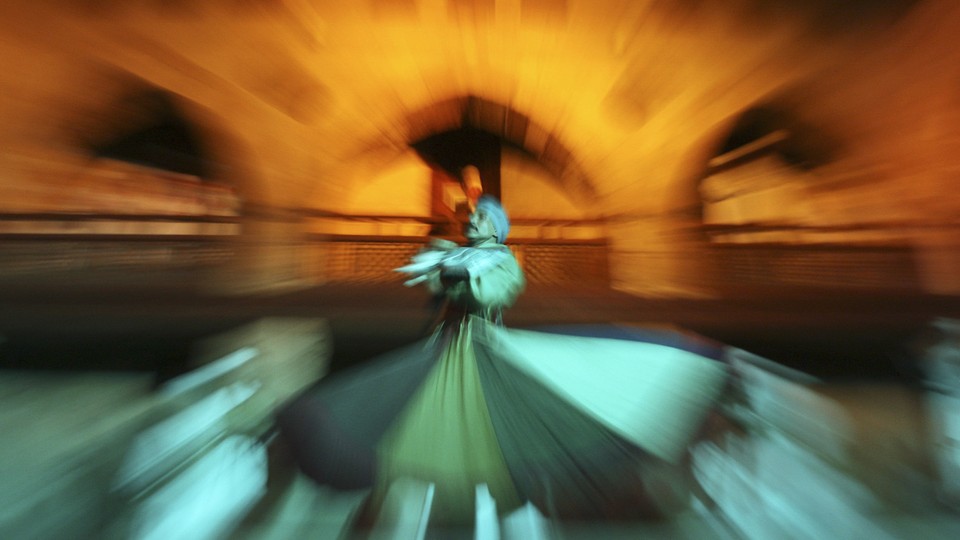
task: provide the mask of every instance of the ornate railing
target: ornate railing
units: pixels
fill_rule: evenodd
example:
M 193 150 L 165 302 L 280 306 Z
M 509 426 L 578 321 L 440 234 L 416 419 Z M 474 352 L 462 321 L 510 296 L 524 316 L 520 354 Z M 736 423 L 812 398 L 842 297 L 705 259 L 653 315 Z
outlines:
M 535 284 L 573 285 L 580 286 L 606 286 L 609 282 L 608 251 L 606 243 L 601 241 L 518 241 L 508 243 L 525 272 L 528 282 Z M 316 245 L 321 251 L 319 272 L 330 282 L 389 282 L 402 280 L 402 276 L 392 270 L 403 265 L 425 244 L 425 238 L 396 238 L 388 239 L 341 237 L 326 239 Z
M 790 287 L 878 291 L 911 293 L 922 290 L 922 281 L 914 248 L 907 244 L 874 245 L 746 243 L 742 244 L 714 244 L 711 249 L 716 276 L 722 287 L 733 290 L 744 286 L 773 288 L 778 287 Z
M 53 279 L 64 273 L 108 274 L 111 279 L 137 279 L 137 272 L 188 272 L 237 263 L 236 251 L 261 240 L 241 236 L 241 217 L 231 216 L 105 214 L 74 213 L 0 213 L 0 279 Z M 322 218 L 361 227 L 403 232 L 417 225 L 416 233 L 400 236 L 381 234 L 368 235 L 309 232 L 316 215 L 305 216 L 307 233 L 290 239 L 302 252 L 302 278 L 308 283 L 351 283 L 400 281 L 401 277 L 392 270 L 403 265 L 427 242 L 427 232 L 438 223 L 427 218 L 379 216 L 351 216 L 324 214 Z M 607 245 L 603 240 L 528 239 L 509 242 L 531 283 L 588 286 L 606 286 L 609 281 Z M 304 215 L 292 214 L 257 216 L 248 219 L 279 219 L 293 223 L 303 223 Z M 545 221 L 526 224 L 521 221 L 519 226 L 551 228 L 551 233 L 570 224 Z

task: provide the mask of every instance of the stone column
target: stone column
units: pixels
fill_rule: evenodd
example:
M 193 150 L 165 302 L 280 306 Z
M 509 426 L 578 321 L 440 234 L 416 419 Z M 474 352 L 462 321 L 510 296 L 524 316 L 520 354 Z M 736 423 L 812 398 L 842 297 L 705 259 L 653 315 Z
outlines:
M 283 293 L 317 284 L 319 278 L 311 273 L 310 257 L 313 252 L 311 245 L 304 233 L 304 224 L 298 219 L 279 217 L 245 218 L 242 222 L 242 232 L 232 243 L 233 254 L 230 260 L 209 278 L 208 291 L 228 295 Z
M 710 246 L 699 234 L 699 221 L 683 215 L 665 214 L 609 223 L 611 284 L 613 288 L 641 296 L 702 298 L 715 296 L 714 265 Z
M 917 250 L 916 257 L 921 286 L 925 292 L 942 295 L 960 295 L 960 232 L 954 231 L 934 231 L 926 232 L 913 243 Z

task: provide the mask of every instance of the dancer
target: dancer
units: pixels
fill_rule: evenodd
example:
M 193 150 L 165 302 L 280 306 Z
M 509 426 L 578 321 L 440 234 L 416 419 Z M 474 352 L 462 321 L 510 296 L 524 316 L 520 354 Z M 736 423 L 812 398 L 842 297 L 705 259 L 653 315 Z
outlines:
M 434 487 L 430 524 L 469 525 L 474 518 L 477 486 L 485 486 L 502 514 L 530 501 L 548 516 L 578 519 L 601 519 L 649 516 L 654 510 L 645 476 L 652 466 L 677 463 L 724 383 L 727 369 L 718 361 L 693 351 L 649 341 L 622 332 L 615 337 L 568 335 L 504 328 L 501 315 L 525 288 L 523 273 L 505 242 L 510 226 L 508 216 L 496 198 L 482 196 L 465 228 L 466 246 L 436 239 L 399 270 L 408 275 L 407 286 L 422 285 L 445 301 L 444 317 L 430 338 L 383 356 L 364 368 L 334 377 L 281 413 L 280 427 L 292 446 L 303 471 L 319 482 L 343 488 L 373 487 L 367 510 L 375 514 L 392 484 L 408 478 Z

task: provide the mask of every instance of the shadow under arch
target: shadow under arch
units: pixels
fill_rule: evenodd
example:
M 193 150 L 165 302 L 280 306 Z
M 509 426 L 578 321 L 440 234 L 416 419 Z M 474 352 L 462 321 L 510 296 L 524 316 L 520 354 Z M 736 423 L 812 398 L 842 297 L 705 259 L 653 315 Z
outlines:
M 761 103 L 740 111 L 713 126 L 692 142 L 681 156 L 666 202 L 669 211 L 663 218 L 671 223 L 670 227 L 677 235 L 674 239 L 684 245 L 683 266 L 692 274 L 697 276 L 697 285 L 708 295 L 721 297 L 743 292 L 732 285 L 737 276 L 727 245 L 718 243 L 715 236 L 715 227 L 710 222 L 709 206 L 713 203 L 707 185 L 708 179 L 762 156 L 774 154 L 787 165 L 799 169 L 812 169 L 832 160 L 840 147 L 825 132 L 801 121 L 784 106 L 774 103 Z
M 697 243 L 698 262 L 722 295 L 813 295 L 915 293 L 920 287 L 914 247 L 894 234 L 878 242 L 885 229 L 867 224 L 834 225 L 829 218 L 831 190 L 829 166 L 844 159 L 856 141 L 842 139 L 830 125 L 814 122 L 802 114 L 803 109 L 789 105 L 794 102 L 781 96 L 778 100 L 758 104 L 732 117 L 703 138 L 690 153 L 692 162 L 696 163 L 676 185 L 675 201 L 683 201 L 689 211 L 690 238 Z M 821 214 L 821 204 L 828 210 Z
M 844 145 L 826 129 L 822 129 L 803 121 L 785 107 L 772 103 L 764 103 L 748 108 L 720 123 L 709 131 L 694 144 L 683 159 L 684 167 L 679 173 L 675 188 L 671 195 L 674 208 L 679 208 L 689 216 L 703 224 L 705 219 L 705 201 L 702 185 L 710 176 L 735 168 L 760 156 L 773 154 L 786 165 L 800 171 L 808 171 L 824 165 L 836 159 L 844 149 Z
M 96 157 L 108 158 L 173 172 L 196 176 L 201 180 L 232 186 L 238 197 L 238 210 L 242 216 L 248 204 L 263 201 L 265 196 L 262 175 L 252 146 L 227 126 L 224 120 L 207 108 L 182 96 L 156 87 L 146 86 L 132 89 L 114 102 L 106 111 L 101 134 L 93 141 L 87 142 L 88 150 Z
M 459 175 L 459 170 L 469 162 L 470 156 L 449 155 L 438 157 L 424 151 L 425 143 L 448 134 L 471 134 L 481 137 L 492 137 L 498 139 L 500 143 L 524 154 L 544 167 L 557 182 L 557 188 L 574 198 L 589 204 L 597 200 L 596 183 L 577 162 L 574 151 L 565 145 L 557 134 L 545 128 L 523 113 L 511 107 L 473 95 L 464 95 L 441 100 L 408 114 L 405 120 L 407 128 L 407 142 L 429 163 L 442 169 L 453 176 Z

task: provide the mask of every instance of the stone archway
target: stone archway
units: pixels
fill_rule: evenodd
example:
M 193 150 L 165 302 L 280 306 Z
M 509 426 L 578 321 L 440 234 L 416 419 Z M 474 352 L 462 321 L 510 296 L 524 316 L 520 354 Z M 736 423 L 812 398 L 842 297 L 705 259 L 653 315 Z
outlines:
M 564 143 L 559 135 L 546 128 L 522 112 L 505 105 L 476 96 L 469 95 L 455 97 L 433 103 L 407 115 L 406 121 L 408 128 L 407 140 L 416 148 L 418 144 L 443 134 L 470 130 L 491 135 L 499 139 L 503 145 L 509 146 L 524 153 L 547 169 L 556 180 L 557 187 L 576 199 L 591 203 L 598 197 L 595 182 L 577 162 L 575 152 Z M 458 167 L 466 164 L 453 160 L 436 164 L 454 174 L 459 172 Z

